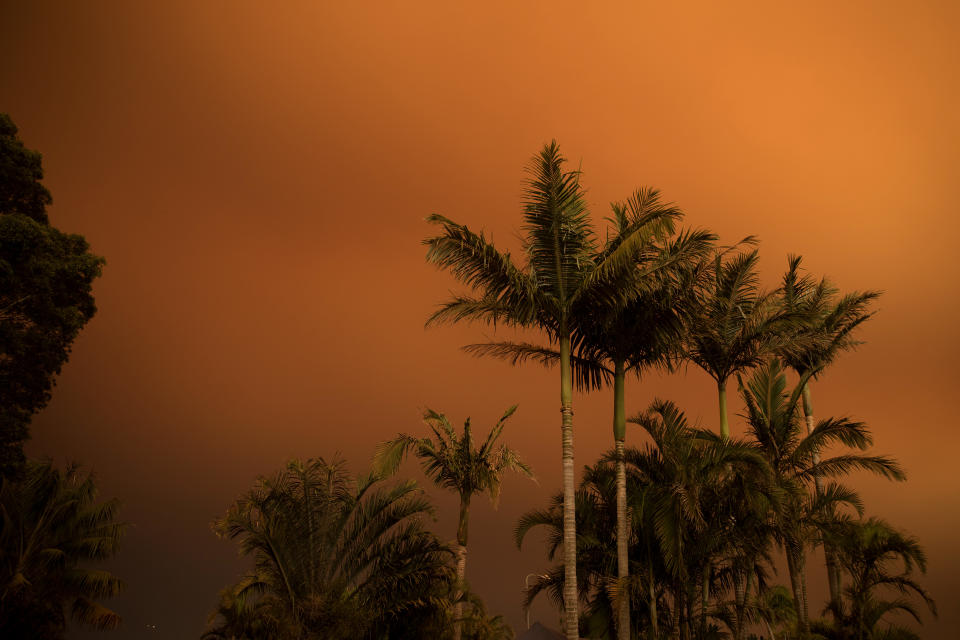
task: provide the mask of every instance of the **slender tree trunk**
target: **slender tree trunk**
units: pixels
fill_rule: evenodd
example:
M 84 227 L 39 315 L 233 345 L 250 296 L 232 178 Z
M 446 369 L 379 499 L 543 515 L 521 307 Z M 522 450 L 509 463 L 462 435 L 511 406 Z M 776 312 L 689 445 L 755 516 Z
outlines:
M 784 549 L 787 562 L 788 570 L 795 609 L 799 619 L 801 607 L 801 592 L 800 585 L 794 562 L 794 555 L 789 548 L 789 544 L 784 544 Z
M 786 549 L 786 553 L 791 582 L 791 587 L 793 592 L 798 621 L 800 629 L 805 632 L 808 631 L 807 604 L 805 598 L 805 594 L 803 560 L 803 553 L 792 550 L 788 544 Z
M 568 640 L 579 640 L 576 559 L 575 487 L 572 394 L 572 375 L 570 359 L 570 338 L 564 325 L 560 342 L 562 438 L 563 510 L 564 566 L 565 574 L 563 593 L 564 600 L 565 634 Z
M 460 640 L 462 629 L 463 606 L 461 601 L 465 588 L 465 580 L 468 532 L 468 525 L 470 501 L 471 496 L 467 494 L 461 494 L 460 509 L 457 532 L 456 578 L 457 582 L 455 595 L 454 616 L 454 640 Z
M 805 631 L 809 631 L 809 612 L 806 575 L 805 566 L 805 554 L 803 550 L 801 550 L 798 560 L 798 571 L 800 579 L 800 584 L 802 600 L 802 613 L 803 627 Z
M 720 430 L 721 434 L 724 439 L 729 439 L 730 434 L 727 413 L 726 388 L 726 381 L 718 382 L 719 415 L 720 419 Z
M 836 611 L 840 603 L 841 591 L 839 587 L 839 569 L 836 562 L 835 550 L 824 540 L 823 544 L 826 566 L 830 601 L 832 606 L 831 610 Z M 812 433 L 815 424 L 811 393 L 808 381 L 803 388 L 803 406 L 808 436 Z M 818 474 L 815 478 L 816 493 L 823 493 L 823 478 Z M 814 455 L 814 464 L 818 464 L 820 460 L 819 455 Z M 834 619 L 837 620 L 837 616 L 834 612 Z
M 744 578 L 740 573 L 738 568 L 733 571 L 734 593 L 735 600 L 734 603 L 734 619 L 735 623 L 734 636 L 734 640 L 741 640 L 745 623 L 744 617 L 745 591 L 745 583 Z
M 707 613 L 709 605 L 709 589 L 712 570 L 712 566 L 709 561 L 704 565 L 701 588 L 701 621 L 700 623 L 701 629 L 706 629 Z
M 681 621 L 680 635 L 683 640 L 691 640 L 689 600 L 689 585 L 685 583 L 681 583 L 681 589 L 682 595 L 680 611 Z
M 613 426 L 616 455 L 616 475 L 617 545 L 618 577 L 619 586 L 617 640 L 630 640 L 630 600 L 627 586 L 629 575 L 629 560 L 628 556 L 629 538 L 628 516 L 626 502 L 626 478 L 624 457 L 625 437 L 625 363 L 619 360 L 615 362 L 614 389 L 614 405 Z
M 657 601 L 653 569 L 651 565 L 650 570 L 650 575 L 648 583 L 648 609 L 650 618 L 651 626 L 653 633 L 653 638 L 659 638 Z
M 743 604 L 745 612 L 749 610 L 748 607 L 753 581 L 754 573 L 752 569 L 753 562 L 751 561 L 748 571 L 745 578 L 745 591 Z M 743 637 L 748 616 L 745 614 L 742 622 L 741 623 L 741 638 Z
M 682 635 L 682 627 L 681 623 L 682 615 L 681 613 L 683 605 L 683 584 L 681 580 L 677 579 L 675 580 L 674 603 L 674 609 L 672 613 L 672 627 L 671 632 L 680 636 Z
M 768 620 L 764 619 L 764 623 L 772 640 L 776 640 L 775 635 L 771 626 Z

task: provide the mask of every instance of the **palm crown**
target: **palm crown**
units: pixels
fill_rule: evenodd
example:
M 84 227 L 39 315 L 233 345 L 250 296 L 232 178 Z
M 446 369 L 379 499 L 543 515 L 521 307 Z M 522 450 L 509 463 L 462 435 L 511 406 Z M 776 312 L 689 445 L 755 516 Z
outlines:
M 88 562 L 109 558 L 118 548 L 127 526 L 116 520 L 119 503 L 113 500 L 98 503 L 93 476 L 73 464 L 62 472 L 47 461 L 29 461 L 23 480 L 2 482 L 0 486 L 0 637 L 48 637 L 59 636 L 66 627 L 68 617 L 100 629 L 111 629 L 120 625 L 120 616 L 97 601 L 117 595 L 123 586 L 120 580 L 109 572 L 83 566 Z
M 376 474 L 352 480 L 340 459 L 328 462 L 320 458 L 293 462 L 272 477 L 260 478 L 253 488 L 241 496 L 212 529 L 222 537 L 239 541 L 241 554 L 253 557 L 255 569 L 232 589 L 239 606 L 258 604 L 300 632 L 325 633 L 324 637 L 362 637 L 396 626 L 395 616 L 431 610 L 430 598 L 440 585 L 453 583 L 448 561 L 452 553 L 422 526 L 424 517 L 432 514 L 432 507 L 412 480 L 381 489 Z
M 779 345 L 777 352 L 784 362 L 799 374 L 810 372 L 815 377 L 842 351 L 853 349 L 861 343 L 853 337 L 852 332 L 875 313 L 868 310 L 871 303 L 882 295 L 877 291 L 853 292 L 838 298 L 839 291 L 826 277 L 816 281 L 808 275 L 800 273 L 802 257 L 791 255 L 788 259 L 788 269 L 784 276 L 780 291 L 780 304 L 785 312 L 798 319 L 792 338 Z
M 419 438 L 405 434 L 378 446 L 374 460 L 374 468 L 377 473 L 387 475 L 396 472 L 404 456 L 411 451 L 419 458 L 425 474 L 438 486 L 456 492 L 462 496 L 471 496 L 478 493 L 487 493 L 495 504 L 500 495 L 503 473 L 509 470 L 519 472 L 532 478 L 533 473 L 529 466 L 521 460 L 517 452 L 502 444 L 496 444 L 504 429 L 506 420 L 517 410 L 515 404 L 501 416 L 481 444 L 475 445 L 469 417 L 465 422 L 462 436 L 458 435 L 445 415 L 427 409 L 423 416 L 424 423 L 431 429 L 435 439 Z

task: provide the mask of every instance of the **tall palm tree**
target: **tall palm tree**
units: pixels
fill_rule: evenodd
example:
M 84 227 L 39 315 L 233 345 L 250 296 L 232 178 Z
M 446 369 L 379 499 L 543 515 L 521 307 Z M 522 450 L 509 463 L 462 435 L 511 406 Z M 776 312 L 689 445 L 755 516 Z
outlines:
M 808 275 L 800 274 L 802 257 L 791 255 L 788 259 L 788 266 L 779 293 L 781 306 L 784 312 L 798 319 L 791 339 L 785 340 L 775 352 L 786 364 L 807 381 L 802 386 L 802 405 L 808 434 L 812 433 L 815 423 L 810 381 L 818 378 L 823 371 L 841 352 L 853 349 L 861 343 L 853 337 L 853 332 L 874 314 L 868 308 L 881 294 L 875 291 L 853 292 L 840 297 L 838 290 L 826 277 L 817 282 Z M 824 547 L 831 603 L 839 604 L 840 595 L 840 575 L 832 550 L 828 543 Z M 818 477 L 815 484 L 816 491 L 823 491 L 822 479 Z
M 446 609 L 442 605 L 453 583 L 453 572 L 448 562 L 452 554 L 424 527 L 423 520 L 434 511 L 412 480 L 386 488 L 377 488 L 378 477 L 372 474 L 353 481 L 340 459 L 329 463 L 321 458 L 304 461 L 294 460 L 282 471 L 269 478 L 260 478 L 252 489 L 242 495 L 212 527 L 219 536 L 239 542 L 241 555 L 252 556 L 255 568 L 234 587 L 232 597 L 259 604 L 292 631 L 292 639 L 315 633 L 326 638 L 380 638 L 384 632 L 412 626 L 412 620 Z
M 473 320 L 535 328 L 543 331 L 560 352 L 561 435 L 564 505 L 565 632 L 569 640 L 577 639 L 578 605 L 577 601 L 574 461 L 572 393 L 571 339 L 577 320 L 599 305 L 608 308 L 629 303 L 645 274 L 636 268 L 636 254 L 647 238 L 640 230 L 630 234 L 609 253 L 598 259 L 596 236 L 589 222 L 579 171 L 564 171 L 565 159 L 554 141 L 533 158 L 528 168 L 530 176 L 524 196 L 524 241 L 525 265 L 516 265 L 509 254 L 500 251 L 481 234 L 440 215 L 431 215 L 427 221 L 442 228 L 439 235 L 426 239 L 428 261 L 447 270 L 473 290 L 473 295 L 456 295 L 432 315 L 428 323 Z
M 773 346 L 773 342 L 787 318 L 777 307 L 772 293 L 760 291 L 757 271 L 758 251 L 752 250 L 739 253 L 725 260 L 725 252 L 718 252 L 712 261 L 705 262 L 701 271 L 703 277 L 698 278 L 694 303 L 687 313 L 687 336 L 684 356 L 714 378 L 717 385 L 718 395 L 720 434 L 729 438 L 726 386 L 730 377 L 760 364 Z M 753 243 L 752 237 L 743 242 Z
M 706 231 L 685 232 L 674 237 L 674 224 L 683 216 L 679 208 L 661 201 L 659 190 L 640 187 L 626 201 L 612 203 L 613 233 L 604 243 L 596 260 L 601 261 L 632 234 L 641 233 L 646 239 L 638 248 L 635 255 L 638 270 L 646 274 L 645 282 L 626 305 L 617 300 L 611 308 L 594 307 L 589 313 L 577 318 L 572 341 L 576 345 L 571 360 L 577 390 L 590 390 L 612 380 L 613 392 L 613 432 L 617 461 L 617 511 L 618 579 L 626 583 L 629 577 L 626 471 L 622 458 L 625 442 L 625 381 L 628 371 L 640 376 L 653 367 L 670 365 L 682 334 L 682 321 L 678 310 L 681 292 L 676 272 L 702 259 L 711 246 L 714 236 Z M 560 354 L 548 347 L 505 341 L 469 345 L 464 349 L 473 354 L 494 356 L 517 364 L 531 359 L 549 366 L 559 362 Z M 630 618 L 629 599 L 619 600 L 618 620 L 620 640 L 629 640 Z
M 114 629 L 120 624 L 120 616 L 100 603 L 101 599 L 118 595 L 124 584 L 110 572 L 89 568 L 88 563 L 108 559 L 117 551 L 127 526 L 116 520 L 119 504 L 117 500 L 98 502 L 98 494 L 92 473 L 84 473 L 78 465 L 71 465 L 61 472 L 48 461 L 31 461 L 27 463 L 24 479 L 1 481 L 0 492 L 0 637 L 60 638 L 64 632 L 69 619 L 100 629 Z
M 864 470 L 895 480 L 904 480 L 904 474 L 898 464 L 890 457 L 851 453 L 842 453 L 825 459 L 821 456 L 828 446 L 838 444 L 863 451 L 873 443 L 867 425 L 845 418 L 831 418 L 819 421 L 811 433 L 807 434 L 801 425 L 798 403 L 808 376 L 803 376 L 791 393 L 787 394 L 787 381 L 779 360 L 774 358 L 758 369 L 747 383 L 740 380 L 741 391 L 746 407 L 748 434 L 755 442 L 773 470 L 777 483 L 788 498 L 776 515 L 779 538 L 786 554 L 800 626 L 806 631 L 808 622 L 804 565 L 805 548 L 826 524 L 823 514 L 830 514 L 836 505 L 847 504 L 859 509 L 859 501 L 856 495 L 835 483 L 825 486 L 823 491 L 811 494 L 809 490 L 817 477 L 834 478 L 854 470 Z
M 469 514 L 471 498 L 478 493 L 488 493 L 495 506 L 500 496 L 502 477 L 505 471 L 516 471 L 533 479 L 533 473 L 515 451 L 502 444 L 497 447 L 497 441 L 502 434 L 507 419 L 515 412 L 517 405 L 513 405 L 502 415 L 479 447 L 475 447 L 469 418 L 465 421 L 462 437 L 456 433 L 446 416 L 429 409 L 425 411 L 423 418 L 436 440 L 403 434 L 377 446 L 373 466 L 376 473 L 386 475 L 395 473 L 405 455 L 411 451 L 420 459 L 424 473 L 440 487 L 456 492 L 460 499 L 460 506 L 457 531 L 457 584 L 462 593 L 465 585 Z M 460 640 L 462 607 L 458 597 L 455 607 L 454 639 Z

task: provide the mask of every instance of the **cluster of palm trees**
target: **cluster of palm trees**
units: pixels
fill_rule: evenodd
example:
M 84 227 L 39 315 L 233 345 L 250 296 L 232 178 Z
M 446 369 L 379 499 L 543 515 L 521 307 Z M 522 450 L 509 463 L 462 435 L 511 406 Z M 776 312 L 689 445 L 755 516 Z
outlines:
M 869 317 L 876 291 L 841 295 L 829 281 L 802 274 L 800 258 L 791 256 L 781 286 L 768 292 L 760 289 L 754 238 L 721 247 L 711 232 L 677 228 L 683 214 L 652 189 L 640 189 L 624 202 L 613 203 L 607 236 L 602 241 L 591 225 L 578 171 L 564 170 L 565 161 L 554 141 L 532 159 L 523 204 L 523 262 L 517 262 L 478 232 L 437 214 L 428 218 L 440 231 L 425 241 L 428 261 L 449 272 L 471 290 L 442 304 L 427 323 L 474 321 L 542 331 L 547 344 L 501 341 L 465 346 L 466 351 L 519 364 L 529 361 L 560 368 L 563 490 L 548 509 L 527 514 L 517 529 L 518 543 L 535 524 L 550 528 L 549 554 L 561 562 L 530 589 L 529 598 L 546 589 L 562 605 L 565 635 L 572 640 L 585 631 L 597 637 L 709 637 L 723 626 L 738 640 L 756 623 L 792 620 L 795 635 L 811 634 L 805 579 L 805 554 L 814 544 L 825 547 L 834 636 L 872 638 L 865 611 L 915 610 L 902 601 L 870 610 L 863 602 L 876 603 L 878 582 L 855 579 L 850 559 L 857 556 L 859 498 L 837 480 L 851 470 L 867 470 L 899 481 L 904 475 L 893 459 L 863 453 L 872 441 L 865 426 L 849 419 L 814 420 L 811 384 L 840 353 L 855 346 L 854 330 Z M 639 377 L 652 368 L 672 369 L 689 362 L 717 381 L 719 419 L 716 432 L 691 428 L 677 406 L 659 401 L 635 419 L 653 441 L 640 450 L 626 448 L 625 380 L 628 372 Z M 579 492 L 574 481 L 572 393 L 612 386 L 614 447 L 608 456 L 586 471 Z M 773 548 L 784 551 L 791 580 L 791 615 L 783 613 L 783 592 L 767 588 Z M 747 408 L 745 439 L 731 439 L 726 386 L 737 380 Z M 895 586 L 925 594 L 905 573 Z M 924 566 L 914 552 L 906 569 Z M 785 366 L 798 377 L 789 390 Z M 855 449 L 832 456 L 834 446 Z

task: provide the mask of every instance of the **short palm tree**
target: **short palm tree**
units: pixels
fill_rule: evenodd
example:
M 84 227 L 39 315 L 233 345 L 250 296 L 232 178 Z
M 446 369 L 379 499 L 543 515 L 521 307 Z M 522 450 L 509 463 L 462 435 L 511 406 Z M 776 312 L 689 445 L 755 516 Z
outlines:
M 641 449 L 629 449 L 625 456 L 628 467 L 649 487 L 648 525 L 655 533 L 662 557 L 674 583 L 674 627 L 681 637 L 690 637 L 697 584 L 700 590 L 701 626 L 706 627 L 706 611 L 709 598 L 711 566 L 722 554 L 730 552 L 737 542 L 742 549 L 746 540 L 737 540 L 738 531 L 730 531 L 723 506 L 738 502 L 765 512 L 775 497 L 770 483 L 768 466 L 753 447 L 744 442 L 723 437 L 690 426 L 683 412 L 671 402 L 656 400 L 648 410 L 630 419 L 646 431 L 652 442 Z
M 254 570 L 233 587 L 232 599 L 257 604 L 283 627 L 294 630 L 292 638 L 314 633 L 326 638 L 381 638 L 384 632 L 411 627 L 411 620 L 436 611 L 439 616 L 453 583 L 450 552 L 422 523 L 434 510 L 412 480 L 385 488 L 377 488 L 378 476 L 370 474 L 355 481 L 348 474 L 341 459 L 329 463 L 322 459 L 290 462 L 284 470 L 268 478 L 260 478 L 252 489 L 242 495 L 212 527 L 220 537 L 239 541 L 241 554 L 253 558 Z
M 271 640 L 288 637 L 296 634 L 296 629 L 287 628 L 287 622 L 282 611 L 276 611 L 270 599 L 249 598 L 250 593 L 245 593 L 242 588 L 228 587 L 222 590 L 220 603 L 215 611 L 209 616 L 208 627 L 202 635 L 200 640 Z
M 497 442 L 502 434 L 506 420 L 517 410 L 515 404 L 503 414 L 480 445 L 475 447 L 469 417 L 465 422 L 462 437 L 456 433 L 446 416 L 429 409 L 423 414 L 424 421 L 436 438 L 419 438 L 404 434 L 377 447 L 373 465 L 375 472 L 384 475 L 395 473 L 405 455 L 411 452 L 420 459 L 424 473 L 440 487 L 456 492 L 460 499 L 460 506 L 457 531 L 457 581 L 462 593 L 465 589 L 466 563 L 470 501 L 473 496 L 480 493 L 488 493 L 495 506 L 500 494 L 504 471 L 515 471 L 533 479 L 533 472 L 520 458 L 517 452 Z M 461 628 L 462 608 L 459 600 L 455 606 L 455 640 L 459 640 Z
M 805 548 L 810 541 L 815 540 L 834 506 L 845 503 L 859 509 L 859 501 L 855 494 L 834 483 L 825 486 L 822 492 L 811 493 L 816 477 L 835 478 L 854 470 L 868 471 L 893 480 L 904 480 L 904 474 L 898 464 L 890 457 L 851 453 L 842 453 L 825 459 L 821 456 L 828 446 L 839 444 L 863 451 L 873 443 L 867 425 L 845 418 L 831 418 L 819 421 L 811 433 L 807 435 L 801 423 L 798 403 L 807 377 L 803 376 L 791 393 L 787 393 L 787 380 L 779 360 L 774 357 L 756 371 L 748 382 L 739 381 L 746 408 L 748 433 L 770 465 L 777 483 L 786 497 L 783 507 L 776 513 L 778 536 L 786 554 L 800 626 L 805 630 L 808 624 L 804 566 Z
M 782 311 L 797 319 L 790 338 L 781 343 L 776 352 L 785 364 L 806 380 L 802 388 L 803 408 L 808 434 L 812 432 L 815 424 L 810 381 L 820 376 L 825 368 L 834 361 L 841 352 L 853 349 L 861 343 L 853 337 L 854 331 L 874 314 L 868 308 L 881 294 L 875 291 L 855 292 L 840 296 L 837 288 L 826 278 L 816 281 L 808 275 L 801 274 L 802 257 L 791 255 L 779 294 Z M 829 545 L 824 546 L 831 602 L 838 603 L 840 598 L 839 571 Z M 823 491 L 822 479 L 816 478 L 816 491 Z
M 428 323 L 474 320 L 540 329 L 560 352 L 561 439 L 564 501 L 564 589 L 565 633 L 569 640 L 577 639 L 578 612 L 576 566 L 576 538 L 572 392 L 571 339 L 579 317 L 584 317 L 599 306 L 607 309 L 630 302 L 645 274 L 636 268 L 636 255 L 647 239 L 641 230 L 628 235 L 609 253 L 597 252 L 598 241 L 589 222 L 579 171 L 564 171 L 565 159 L 554 141 L 533 158 L 528 168 L 530 176 L 524 196 L 524 265 L 515 264 L 509 253 L 501 252 L 481 234 L 440 215 L 431 215 L 427 221 L 441 227 L 439 235 L 426 239 L 428 261 L 447 270 L 473 290 L 473 295 L 457 295 L 432 315 Z
M 615 468 L 609 461 L 603 460 L 596 465 L 585 467 L 582 480 L 576 493 L 578 585 L 579 597 L 583 605 L 579 624 L 587 637 L 614 638 L 620 629 L 615 602 L 624 599 L 634 600 L 636 604 L 643 604 L 641 599 L 645 592 L 622 588 L 623 584 L 617 579 L 616 510 L 616 488 Z M 515 529 L 515 540 L 519 549 L 528 535 L 535 530 L 545 531 L 548 558 L 551 562 L 562 559 L 563 531 L 563 495 L 558 493 L 551 500 L 548 508 L 531 510 L 522 515 Z M 529 607 L 542 593 L 559 606 L 563 606 L 564 568 L 561 562 L 545 573 L 537 576 L 526 592 L 524 606 Z M 642 554 L 636 545 L 641 537 L 631 535 L 631 561 L 636 565 Z M 646 620 L 642 613 L 632 618 L 634 632 Z
M 926 571 L 926 555 L 916 539 L 895 529 L 881 519 L 872 518 L 861 521 L 847 521 L 834 528 L 828 536 L 836 549 L 838 562 L 850 578 L 850 584 L 845 591 L 847 602 L 841 602 L 835 613 L 833 626 L 817 630 L 836 640 L 919 640 L 919 635 L 903 627 L 889 623 L 881 625 L 885 616 L 899 612 L 906 613 L 922 624 L 921 616 L 910 596 L 919 597 L 936 616 L 936 605 L 924 588 L 914 579 L 913 573 L 916 568 L 922 573 Z M 893 599 L 883 598 L 892 593 Z
M 28 461 L 23 479 L 1 481 L 0 492 L 0 638 L 61 638 L 69 619 L 100 629 L 112 629 L 119 625 L 121 617 L 98 601 L 118 594 L 124 584 L 108 571 L 92 569 L 87 564 L 110 558 L 117 551 L 127 525 L 116 520 L 119 503 L 115 499 L 97 503 L 98 495 L 93 476 L 73 464 L 63 471 L 57 469 L 48 461 Z

